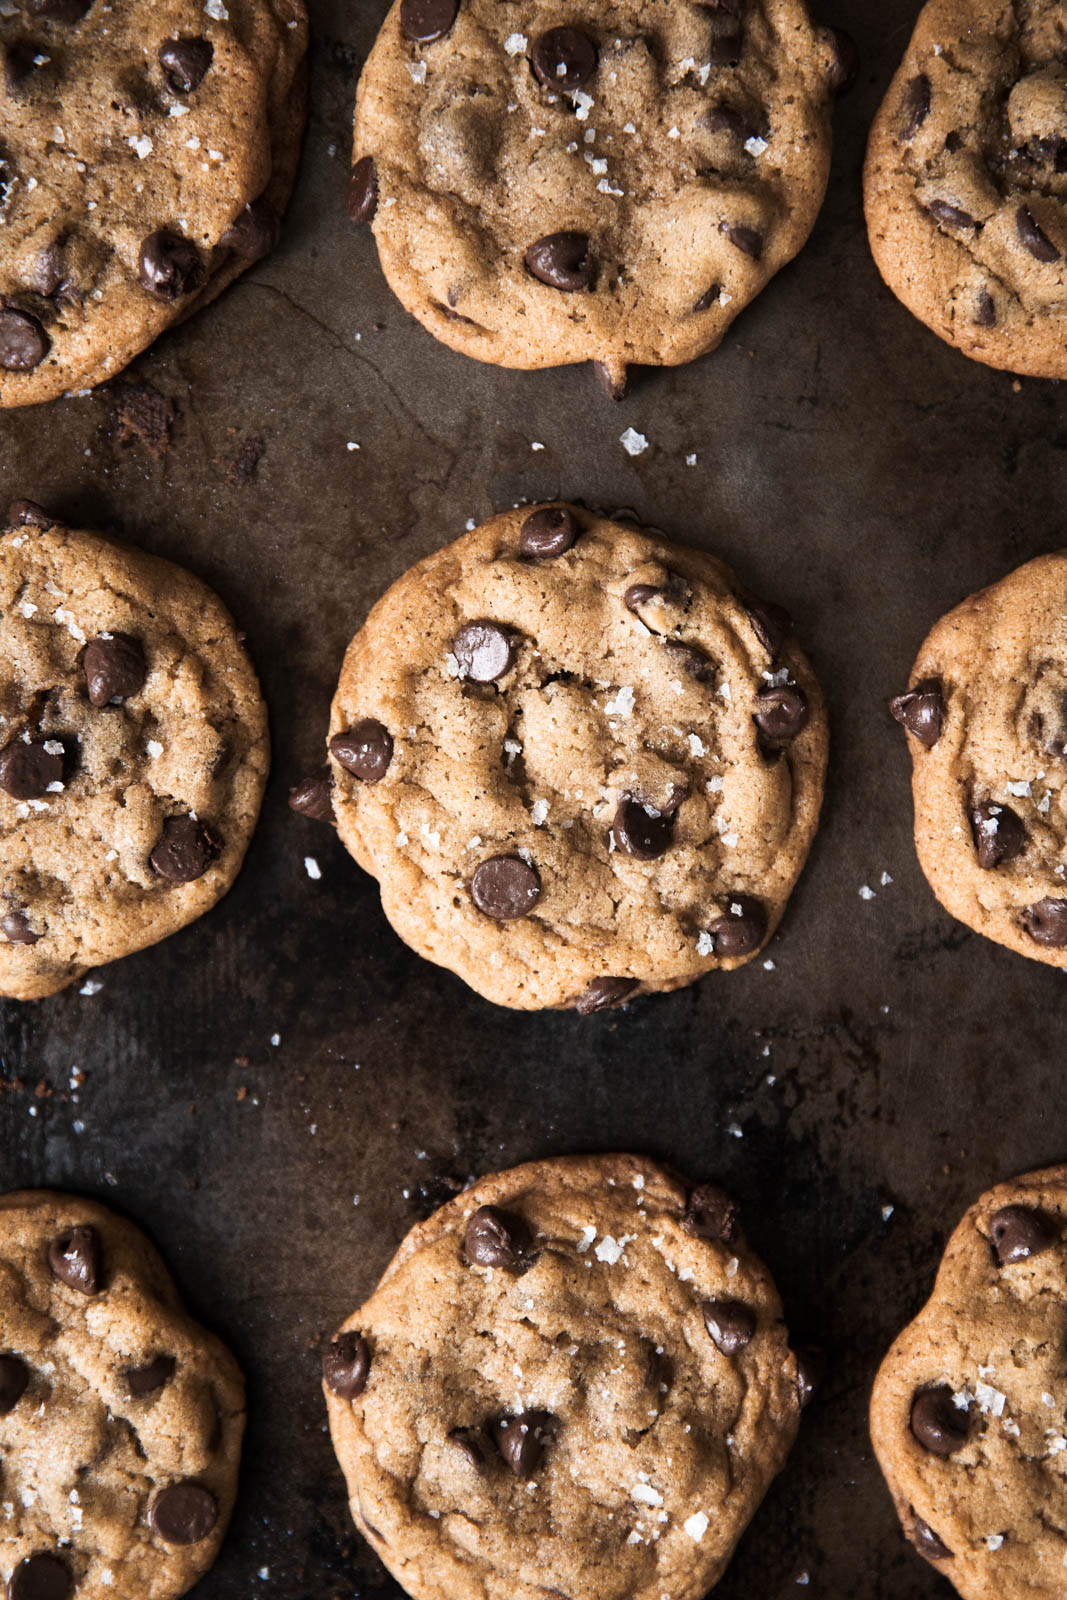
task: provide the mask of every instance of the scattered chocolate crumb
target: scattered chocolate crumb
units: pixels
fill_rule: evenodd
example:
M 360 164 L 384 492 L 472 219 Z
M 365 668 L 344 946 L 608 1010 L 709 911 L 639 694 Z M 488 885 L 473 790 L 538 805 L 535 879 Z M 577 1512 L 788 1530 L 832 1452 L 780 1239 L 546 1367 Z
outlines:
M 113 414 L 119 429 L 119 443 L 126 446 L 140 441 L 155 459 L 161 459 L 169 450 L 171 443 L 171 430 L 178 414 L 175 404 L 151 384 L 125 382 L 116 385 L 114 392 Z
M 253 481 L 256 476 L 259 463 L 266 450 L 266 443 L 263 437 L 254 435 L 246 438 L 228 467 L 226 482 L 231 487 L 244 487 Z

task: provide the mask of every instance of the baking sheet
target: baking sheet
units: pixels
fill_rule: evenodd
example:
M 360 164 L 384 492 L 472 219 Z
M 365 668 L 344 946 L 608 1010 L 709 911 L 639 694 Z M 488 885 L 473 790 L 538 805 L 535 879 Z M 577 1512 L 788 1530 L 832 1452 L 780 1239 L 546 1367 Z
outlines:
M 123 442 L 108 393 L 0 417 L 0 497 L 24 495 L 189 565 L 219 590 L 246 629 L 271 707 L 276 758 L 262 822 L 237 887 L 215 912 L 159 947 L 99 972 L 100 992 L 0 1008 L 0 1145 L 4 1186 L 48 1184 L 100 1196 L 146 1228 L 167 1255 L 193 1311 L 231 1342 L 250 1379 L 251 1422 L 236 1522 L 197 1600 L 399 1596 L 350 1526 L 318 1388 L 318 1342 L 368 1294 L 401 1234 L 458 1179 L 551 1152 L 636 1147 L 737 1192 L 752 1240 L 774 1270 L 796 1335 L 828 1346 L 831 1373 L 790 1460 L 716 1593 L 723 1600 L 814 1596 L 917 1600 L 951 1591 L 903 1542 L 868 1447 L 864 1408 L 877 1359 L 928 1291 L 944 1239 L 966 1205 L 994 1180 L 1067 1154 L 1060 1084 L 1065 976 L 971 936 L 937 907 L 914 860 L 905 740 L 885 711 L 931 621 L 968 592 L 1061 541 L 1067 431 L 1058 386 L 990 372 L 940 345 L 881 286 L 865 245 L 858 185 L 865 130 L 912 27 L 914 5 L 868 0 L 821 14 L 855 33 L 866 62 L 858 87 L 840 104 L 831 192 L 809 247 L 740 319 L 717 354 L 675 372 L 642 374 L 621 405 L 602 399 L 587 368 L 524 375 L 476 365 L 434 343 L 388 295 L 369 235 L 343 219 L 354 84 L 387 0 L 313 0 L 312 112 L 301 177 L 282 247 L 211 309 L 161 342 L 133 371 L 177 406 L 171 449 L 157 459 L 142 442 Z M 754 589 L 789 606 L 827 692 L 834 747 L 822 831 L 768 960 L 612 1016 L 526 1015 L 497 1010 L 403 948 L 384 922 L 375 889 L 325 828 L 287 813 L 286 787 L 321 758 L 329 698 L 346 642 L 382 589 L 416 559 L 512 501 L 559 495 L 618 510 L 724 556 Z M 265 445 L 253 477 L 231 468 L 248 440 Z M 651 441 L 635 459 L 618 442 L 628 425 Z

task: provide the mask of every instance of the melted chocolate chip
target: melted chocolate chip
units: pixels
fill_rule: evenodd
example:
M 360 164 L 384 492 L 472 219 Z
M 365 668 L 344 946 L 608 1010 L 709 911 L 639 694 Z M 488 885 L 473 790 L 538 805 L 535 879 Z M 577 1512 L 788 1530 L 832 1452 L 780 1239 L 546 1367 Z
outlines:
M 172 303 L 196 290 L 203 280 L 204 270 L 196 248 L 188 240 L 170 230 L 160 230 L 148 236 L 142 243 L 139 260 L 139 273 L 141 284 L 150 295 L 165 303 Z
M 501 1456 L 507 1465 L 517 1477 L 528 1478 L 536 1471 L 543 1457 L 547 1416 L 542 1412 L 524 1412 L 515 1417 L 500 1419 L 495 1428 L 495 1440 Z
M 340 1334 L 327 1345 L 322 1356 L 323 1380 L 333 1393 L 346 1400 L 355 1399 L 365 1391 L 370 1369 L 370 1350 L 365 1338 L 353 1329 Z
M 281 232 L 281 222 L 275 207 L 266 196 L 262 195 L 248 204 L 221 237 L 218 244 L 248 262 L 255 262 L 265 257 L 277 246 Z
M 400 19 L 403 32 L 412 41 L 423 44 L 434 42 L 448 33 L 454 24 L 459 10 L 459 0 L 402 0 Z
M 626 607 L 632 612 L 637 613 L 640 607 L 655 598 L 662 591 L 656 585 L 648 584 L 634 584 L 627 588 L 623 597 Z
M 758 260 L 762 254 L 763 236 L 758 230 L 746 225 L 722 221 L 720 225 L 720 230 L 738 250 L 752 258 Z
M 580 1015 L 584 1016 L 620 1006 L 632 995 L 637 986 L 637 979 L 603 977 L 593 980 L 585 991 L 574 1004 L 574 1010 Z
M 34 945 L 43 936 L 33 931 L 27 914 L 23 911 L 12 911 L 0 917 L 0 929 L 8 943 Z
M 190 94 L 200 86 L 210 67 L 213 59 L 213 46 L 205 37 L 177 36 L 165 40 L 159 48 L 158 57 L 167 86 L 176 94 Z
M 544 560 L 557 558 L 573 547 L 582 532 L 574 511 L 564 506 L 548 506 L 536 510 L 525 519 L 520 532 L 520 553 L 529 559 Z
M 714 955 L 728 959 L 734 959 L 750 954 L 758 948 L 766 935 L 767 925 L 766 913 L 761 903 L 752 897 L 738 895 L 731 899 L 727 912 L 708 924 L 707 931 L 714 941 Z
M 797 1369 L 797 1390 L 799 1405 L 802 1410 L 809 1406 L 825 1380 L 828 1365 L 825 1351 L 818 1346 L 806 1345 L 794 1351 Z
M 919 74 L 908 83 L 904 92 L 901 105 L 900 137 L 908 142 L 913 138 L 928 116 L 931 105 L 931 86 L 929 78 L 924 74 Z
M 10 1578 L 7 1591 L 8 1600 L 68 1600 L 72 1587 L 70 1574 L 66 1566 L 58 1557 L 48 1553 L 38 1553 L 22 1560 L 14 1569 Z
M 17 802 L 38 799 L 47 794 L 50 784 L 62 782 L 64 773 L 64 749 L 59 740 L 50 739 L 27 742 L 19 737 L 9 742 L 0 752 L 0 788 Z
M 662 646 L 670 657 L 674 665 L 696 681 L 702 683 L 712 683 L 716 675 L 716 665 L 700 648 L 672 639 L 665 639 Z
M 11 1354 L 2 1354 L 0 1358 L 0 1415 L 6 1415 L 11 1412 L 27 1388 L 30 1375 L 29 1369 L 23 1359 Z
M 165 819 L 160 839 L 150 854 L 150 865 L 159 876 L 172 883 L 186 883 L 199 879 L 219 855 L 221 846 L 214 833 L 191 814 Z
M 512 640 L 507 631 L 494 623 L 485 620 L 468 623 L 453 637 L 451 651 L 460 669 L 460 676 L 476 683 L 489 683 L 499 680 L 511 667 L 514 657 Z
M 932 199 L 926 207 L 928 214 L 941 226 L 960 229 L 973 229 L 977 227 L 976 219 L 964 210 L 940 199 Z
M 50 1242 L 48 1253 L 49 1265 L 55 1276 L 70 1288 L 88 1296 L 96 1295 L 101 1286 L 101 1270 L 99 1237 L 95 1229 L 88 1225 L 77 1225 L 66 1230 Z
M 33 370 L 41 364 L 51 344 L 40 321 L 30 314 L 11 307 L 0 308 L 0 368 L 13 372 L 25 372 Z
M 156 1531 L 165 1542 L 172 1545 L 183 1546 L 199 1543 L 211 1533 L 218 1521 L 218 1507 L 214 1496 L 201 1485 L 187 1480 L 169 1485 L 157 1494 L 151 1505 L 150 1520 Z
M 1021 854 L 1027 843 L 1026 829 L 1017 814 L 1007 806 L 994 803 L 982 803 L 971 808 L 969 816 L 979 866 L 985 870 L 991 870 Z
M 834 94 L 844 94 L 854 85 L 859 73 L 861 62 L 860 54 L 855 41 L 849 33 L 840 28 L 828 28 L 827 32 L 832 50 L 832 59 L 829 78 L 829 87 Z
M 689 1195 L 682 1221 L 685 1231 L 694 1236 L 729 1243 L 737 1236 L 739 1221 L 739 1205 L 720 1185 L 708 1183 L 697 1186 Z
M 332 803 L 332 775 L 327 767 L 322 773 L 307 776 L 289 789 L 289 806 L 292 811 L 313 820 L 331 823 L 335 821 Z
M 772 602 L 750 598 L 745 608 L 757 637 L 774 661 L 777 657 L 782 647 L 792 630 L 792 617 L 785 608 Z
M 43 531 L 47 531 L 57 526 L 56 520 L 52 518 L 36 503 L 27 499 L 16 499 L 9 505 L 6 516 L 6 525 L 10 528 L 33 526 Z
M 464 1254 L 468 1263 L 489 1267 L 514 1268 L 521 1261 L 524 1249 L 525 1228 L 521 1220 L 495 1207 L 481 1206 L 472 1214 L 467 1224 L 464 1237 Z
M 371 223 L 377 211 L 379 194 L 376 167 L 373 157 L 367 156 L 356 161 L 351 170 L 347 192 L 347 211 L 351 220 L 357 224 Z
M 940 1457 L 947 1457 L 961 1449 L 967 1442 L 969 1430 L 967 1412 L 956 1406 L 951 1389 L 946 1384 L 918 1391 L 913 1399 L 910 1418 L 911 1431 L 920 1444 L 929 1452 Z
M 704 1303 L 703 1315 L 707 1332 L 718 1349 L 726 1356 L 734 1355 L 750 1343 L 756 1331 L 756 1317 L 751 1308 L 739 1302 L 716 1300 Z
M 1038 944 L 1048 947 L 1067 947 L 1067 900 L 1046 897 L 1026 908 L 1023 913 L 1023 925 L 1030 937 Z
M 394 742 L 388 730 L 377 719 L 365 718 L 357 722 L 351 729 L 335 734 L 329 741 L 329 751 L 343 768 L 364 782 L 376 783 L 385 777 L 391 764 L 394 752 Z
M 547 88 L 571 91 L 580 87 L 591 78 L 596 69 L 598 57 L 597 47 L 587 33 L 575 27 L 563 26 L 550 29 L 536 40 L 530 54 L 531 66 L 536 77 Z
M 1028 207 L 1024 205 L 1018 208 L 1016 214 L 1016 230 L 1019 241 L 1034 258 L 1043 263 L 1052 263 L 1061 260 L 1060 252 L 1043 231 Z
M 931 748 L 936 745 L 942 733 L 944 714 L 944 703 L 941 680 L 937 678 L 929 678 L 920 681 L 912 688 L 889 701 L 889 708 L 892 716 L 926 747 Z
M 708 310 L 719 301 L 722 290 L 721 284 L 717 282 L 704 291 L 693 306 L 693 312 L 698 313 Z
M 671 847 L 675 817 L 673 810 L 661 813 L 649 808 L 633 796 L 627 795 L 622 798 L 617 808 L 611 830 L 616 847 L 623 852 L 638 859 L 651 860 L 661 856 Z
M 471 1428 L 455 1428 L 448 1433 L 448 1440 L 469 1466 L 480 1473 L 486 1464 L 483 1446 L 483 1439 L 478 1430 Z
M 912 1510 L 912 1522 L 909 1537 L 916 1550 L 928 1560 L 937 1561 L 951 1559 L 952 1553 L 932 1528 Z
M 993 327 L 996 323 L 996 312 L 994 300 L 988 289 L 983 287 L 975 297 L 974 308 L 974 321 L 976 325 L 984 327 Z
M 990 1228 L 995 1256 L 1001 1265 L 1009 1265 L 1032 1258 L 1051 1248 L 1060 1239 L 1060 1228 L 1057 1222 L 1046 1213 L 1036 1208 L 1014 1204 L 999 1209 L 991 1219 Z
M 496 920 L 512 920 L 527 915 L 540 900 L 541 888 L 537 872 L 518 856 L 501 855 L 484 860 L 474 872 L 471 882 L 471 894 L 477 909 Z
M 140 691 L 146 679 L 146 665 L 143 647 L 138 639 L 126 634 L 110 634 L 94 638 L 87 646 L 81 659 L 90 703 L 97 708 L 110 704 L 120 704 Z
M 596 276 L 596 263 L 591 253 L 590 242 L 585 234 L 571 231 L 545 236 L 528 247 L 524 258 L 526 267 L 532 276 L 545 285 L 561 291 L 571 292 L 590 288 Z
M 761 689 L 756 696 L 757 709 L 753 717 L 763 742 L 772 748 L 778 749 L 786 745 L 799 735 L 809 720 L 809 710 L 806 694 L 796 685 L 785 684 Z
M 134 1398 L 142 1398 L 161 1389 L 173 1378 L 177 1364 L 176 1359 L 169 1355 L 160 1355 L 142 1367 L 127 1369 L 125 1376 L 128 1394 Z

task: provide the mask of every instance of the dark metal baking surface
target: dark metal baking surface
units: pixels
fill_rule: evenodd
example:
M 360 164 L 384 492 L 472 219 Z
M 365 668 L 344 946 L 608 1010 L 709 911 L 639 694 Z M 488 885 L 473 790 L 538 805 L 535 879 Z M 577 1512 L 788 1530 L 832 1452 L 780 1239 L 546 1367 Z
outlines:
M 247 631 L 272 710 L 276 758 L 262 823 L 236 888 L 215 912 L 161 946 L 98 973 L 99 992 L 1 1008 L 3 1186 L 47 1184 L 97 1195 L 145 1226 L 166 1254 L 194 1311 L 229 1340 L 249 1374 L 251 1421 L 236 1523 L 197 1600 L 295 1600 L 399 1594 L 351 1531 L 318 1391 L 318 1341 L 366 1296 L 409 1223 L 449 1192 L 447 1182 L 548 1153 L 634 1147 L 729 1184 L 742 1200 L 751 1237 L 777 1275 L 796 1335 L 827 1344 L 830 1375 L 787 1466 L 716 1594 L 724 1600 L 810 1596 L 909 1600 L 950 1591 L 904 1544 L 870 1453 L 864 1416 L 874 1365 L 926 1295 L 944 1238 L 968 1202 L 994 1180 L 1067 1154 L 1060 1080 L 1065 978 L 965 932 L 935 904 L 914 859 L 905 739 L 885 711 L 931 621 L 965 594 L 1062 541 L 1067 427 L 1057 386 L 992 373 L 940 345 L 881 286 L 865 245 L 858 188 L 864 132 L 913 22 L 912 4 L 865 0 L 825 17 L 854 31 L 866 60 L 859 87 L 840 104 L 831 192 L 809 248 L 743 316 L 718 353 L 687 368 L 644 375 L 620 406 L 602 399 L 587 368 L 525 376 L 478 365 L 443 349 L 409 319 L 384 288 L 370 236 L 343 219 L 354 82 L 387 0 L 313 0 L 313 108 L 300 184 L 281 249 L 198 319 L 163 340 L 134 370 L 178 406 L 171 450 L 157 460 L 141 442 L 122 443 L 107 392 L 0 417 L 0 495 L 25 495 L 186 563 L 218 588 Z M 407 951 L 384 923 L 376 891 L 327 829 L 287 813 L 286 787 L 321 757 L 329 698 L 345 644 L 380 591 L 413 561 L 513 500 L 563 495 L 618 509 L 723 555 L 755 589 L 788 605 L 828 693 L 834 744 L 823 828 L 769 958 L 618 1016 L 522 1015 L 495 1009 Z M 255 475 L 229 470 L 247 440 L 265 444 Z M 650 440 L 632 460 L 618 437 L 631 424 Z

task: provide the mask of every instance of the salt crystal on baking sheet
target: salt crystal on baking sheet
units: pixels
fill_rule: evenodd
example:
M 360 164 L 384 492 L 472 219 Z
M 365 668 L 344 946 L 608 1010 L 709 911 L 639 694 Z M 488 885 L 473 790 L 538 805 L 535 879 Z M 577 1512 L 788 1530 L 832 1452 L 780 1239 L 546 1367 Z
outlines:
M 643 453 L 648 447 L 648 441 L 647 437 L 636 431 L 632 426 L 627 428 L 620 437 L 620 441 L 628 454 L 633 457 Z

